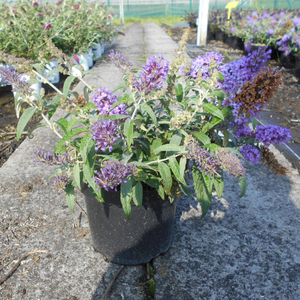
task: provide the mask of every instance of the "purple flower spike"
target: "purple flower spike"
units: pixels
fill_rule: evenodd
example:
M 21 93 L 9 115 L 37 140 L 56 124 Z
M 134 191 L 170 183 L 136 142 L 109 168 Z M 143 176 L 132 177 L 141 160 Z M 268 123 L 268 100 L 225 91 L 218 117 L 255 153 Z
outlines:
M 236 155 L 231 151 L 224 148 L 220 148 L 217 150 L 216 157 L 221 167 L 224 171 L 228 171 L 229 174 L 237 178 L 239 177 L 243 177 L 244 176 L 246 171 L 245 169 Z
M 114 50 L 111 50 L 110 54 L 108 55 L 112 63 L 115 65 L 123 72 L 127 71 L 132 65 L 132 63 L 127 60 L 119 51 L 114 52 Z
M 278 143 L 281 144 L 286 142 L 290 139 L 292 138 L 290 131 L 288 128 L 284 128 L 280 126 L 276 125 L 269 125 L 263 126 L 261 125 L 256 127 L 255 135 L 255 139 L 262 142 L 267 147 L 271 145 L 269 144 L 274 144 Z
M 113 147 L 111 146 L 115 145 L 120 136 L 117 132 L 118 132 L 119 128 L 117 125 L 116 121 L 102 119 L 98 121 L 93 125 L 91 127 L 92 135 L 93 133 L 92 139 L 96 141 L 96 145 L 95 150 L 98 151 L 99 149 L 104 152 L 105 152 L 108 146 L 109 152 L 112 152 Z
M 54 178 L 53 182 L 53 186 L 56 191 L 64 191 L 67 186 L 69 179 L 66 173 L 58 173 Z
M 202 78 L 205 79 L 209 78 L 211 76 L 211 72 L 209 70 L 210 65 L 212 58 L 216 64 L 221 64 L 223 61 L 223 55 L 219 52 L 210 52 L 203 55 L 199 56 L 195 58 L 192 62 L 191 71 L 185 75 L 190 75 L 194 78 L 196 78 L 200 70 L 202 74 Z
M 163 82 L 167 80 L 168 73 L 169 69 L 169 62 L 165 60 L 163 56 L 160 56 L 157 60 L 157 56 L 151 56 L 146 62 L 138 76 L 133 78 L 133 83 L 134 89 L 140 93 L 144 92 L 145 95 L 149 94 L 151 91 L 155 91 L 163 87 Z
M 71 162 L 71 157 L 65 153 L 63 154 L 54 154 L 49 151 L 48 152 L 45 150 L 41 148 L 37 148 L 36 150 L 33 150 L 34 155 L 33 160 L 34 158 L 34 162 L 40 162 L 44 163 L 48 165 L 64 165 Z
M 272 29 L 268 29 L 267 34 L 268 35 L 270 36 L 273 35 L 275 31 L 273 30 L 275 29 L 270 28 Z
M 126 108 L 125 104 L 122 103 L 115 107 L 109 112 L 114 103 L 118 101 L 118 99 L 116 95 L 111 93 L 107 88 L 98 88 L 95 92 L 92 97 L 92 101 L 98 106 L 98 110 L 99 110 L 98 114 L 101 115 L 107 116 L 108 115 L 120 115 L 118 114 L 126 115 Z
M 30 94 L 30 84 L 26 82 L 26 81 L 23 75 L 18 73 L 14 70 L 9 69 L 11 68 L 5 67 L 4 68 L 0 68 L 0 76 L 3 80 L 5 82 L 8 84 L 13 86 L 12 92 L 18 91 L 25 94 Z
M 193 142 L 188 145 L 188 154 L 185 156 L 192 161 L 201 172 L 205 170 L 205 175 L 209 174 L 211 179 L 214 173 L 220 177 L 220 176 L 218 168 L 218 163 L 215 159 L 215 156 L 212 155 L 207 151 L 203 148 L 197 145 L 197 144 Z
M 128 177 L 135 176 L 137 175 L 137 169 L 136 165 L 129 163 L 126 165 L 121 161 L 108 160 L 103 162 L 103 168 L 100 169 L 100 171 L 95 171 L 96 176 L 94 178 L 90 178 L 100 187 L 96 190 L 103 188 L 107 191 L 110 189 L 116 191 L 118 186 L 122 183 L 126 183 Z
M 240 152 L 244 157 L 247 161 L 254 163 L 258 163 L 260 159 L 260 152 L 256 147 L 252 146 L 249 144 L 248 144 L 244 146 L 240 149 Z

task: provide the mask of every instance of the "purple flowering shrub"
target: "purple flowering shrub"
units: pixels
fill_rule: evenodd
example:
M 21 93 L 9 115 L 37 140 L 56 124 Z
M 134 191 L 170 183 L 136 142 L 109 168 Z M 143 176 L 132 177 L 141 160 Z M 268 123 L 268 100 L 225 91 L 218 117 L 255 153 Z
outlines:
M 86 86 L 84 94 L 86 105 L 77 106 L 73 103 L 68 102 L 70 80 L 66 82 L 63 90 L 53 101 L 42 101 L 25 98 L 30 107 L 21 115 L 17 133 L 18 138 L 32 115 L 36 112 L 41 113 L 47 126 L 57 134 L 59 140 L 52 153 L 42 149 L 34 149 L 34 160 L 57 167 L 57 171 L 53 173 L 55 189 L 66 191 L 69 208 L 73 211 L 75 202 L 74 189 L 87 185 L 96 199 L 103 202 L 107 191 L 121 191 L 119 198 L 128 219 L 131 212 L 130 202 L 140 206 L 143 199 L 143 188 L 147 186 L 156 190 L 162 199 L 167 199 L 171 202 L 182 193 L 189 195 L 193 193 L 200 203 L 203 216 L 208 212 L 214 190 L 218 197 L 222 197 L 224 186 L 224 171 L 237 179 L 243 197 L 246 190 L 245 169 L 243 160 L 255 163 L 260 162 L 261 149 L 271 144 L 285 142 L 291 137 L 289 130 L 276 126 L 256 126 L 256 118 L 271 98 L 281 81 L 282 73 L 263 66 L 271 54 L 260 49 L 225 65 L 221 53 L 213 52 L 198 57 L 189 63 L 182 53 L 184 38 L 173 60 L 169 62 L 162 56 L 151 56 L 142 68 L 133 68 L 120 52 L 110 54 L 112 61 L 123 73 L 123 83 L 113 93 L 105 88 L 94 88 Z M 69 113 L 57 120 L 51 120 L 55 110 L 62 104 L 69 109 Z M 185 173 L 192 173 L 194 189 L 190 190 Z M 43 114 L 48 109 L 50 113 L 48 117 Z M 11 74 L 11 78 L 19 79 L 15 74 Z
M 236 36 L 242 39 L 245 44 L 245 49 L 249 54 L 252 50 L 252 44 L 265 44 L 268 46 L 277 47 L 279 51 L 284 51 L 284 55 L 288 55 L 292 52 L 299 52 L 300 42 L 300 19 L 296 10 L 292 11 L 267 10 L 257 11 L 238 10 L 233 12 L 232 17 L 229 23 L 222 21 L 225 13 L 220 12 L 221 18 L 216 17 L 216 13 L 214 11 L 210 12 L 210 18 L 216 25 L 220 29 L 231 36 Z

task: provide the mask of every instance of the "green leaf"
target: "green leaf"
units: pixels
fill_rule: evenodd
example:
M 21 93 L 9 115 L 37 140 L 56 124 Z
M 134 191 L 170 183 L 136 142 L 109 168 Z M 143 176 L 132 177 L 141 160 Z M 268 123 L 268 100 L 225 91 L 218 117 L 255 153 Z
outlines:
M 49 126 L 45 123 L 39 123 L 39 124 L 34 127 L 35 128 L 30 129 L 30 131 L 28 133 L 28 138 L 31 139 L 35 136 L 32 136 L 32 132 L 38 128 L 41 127 Z
M 244 196 L 246 192 L 247 185 L 245 177 L 241 177 L 237 178 L 237 180 L 241 190 L 241 193 L 240 198 Z
M 69 135 L 65 135 L 57 144 L 54 150 L 54 153 L 57 153 L 60 148 L 70 139 L 70 136 Z
M 176 156 L 171 156 L 169 160 L 169 165 L 171 169 L 171 170 L 175 176 L 178 181 L 185 185 L 187 185 L 183 176 L 181 176 L 180 169 L 180 167 L 175 157 Z
M 17 127 L 17 133 L 16 138 L 18 142 L 22 134 L 24 129 L 26 126 L 28 122 L 31 118 L 37 109 L 38 108 L 33 107 L 29 107 L 24 111 L 19 120 Z
M 222 113 L 217 107 L 210 103 L 206 103 L 201 106 L 207 111 L 213 115 L 217 117 L 223 121 L 224 121 L 224 117 Z
M 79 164 L 75 164 L 77 165 L 74 165 L 73 170 L 74 176 L 74 180 L 78 188 L 81 189 L 81 184 L 82 180 L 80 172 L 80 168 Z
M 88 133 L 81 139 L 79 148 L 80 150 L 80 154 L 82 158 L 84 163 L 86 162 L 87 158 L 87 147 L 92 137 L 92 134 L 90 133 Z
M 85 86 L 84 89 L 84 97 L 87 102 L 88 104 L 89 102 L 89 96 L 91 92 L 91 90 L 87 87 L 89 86 Z
M 69 183 L 65 189 L 66 195 L 66 197 L 67 203 L 71 211 L 74 212 L 75 205 L 75 201 L 74 186 L 73 187 L 72 183 Z
M 159 152 L 166 151 L 172 151 L 174 153 L 182 152 L 183 154 L 184 150 L 184 147 L 175 145 L 173 144 L 166 144 L 164 145 L 163 145 L 155 149 L 155 153 L 158 154 Z
M 200 219 L 204 217 L 211 205 L 212 194 L 208 192 L 207 186 L 206 186 L 204 178 L 202 174 L 198 169 L 194 167 L 192 171 L 194 183 L 195 193 L 199 203 L 200 203 L 202 211 L 202 215 Z
M 59 120 L 55 121 L 56 125 L 57 123 L 63 131 L 66 136 L 67 132 L 68 122 L 65 118 L 60 118 Z
M 219 105 L 221 105 L 226 95 L 224 91 L 222 90 L 216 90 L 214 91 L 208 94 L 210 95 L 207 96 L 212 97 L 217 97 L 218 103 L 219 101 Z
M 125 122 L 124 127 L 124 134 L 126 138 L 128 148 L 130 148 L 130 147 L 133 142 L 133 121 L 129 119 L 128 118 Z
M 253 129 L 254 131 L 256 129 L 257 123 L 257 119 L 254 117 L 252 117 L 251 121 Z
M 175 88 L 176 95 L 178 103 L 179 102 L 181 102 L 183 98 L 183 86 L 180 84 L 174 86 Z
M 193 132 L 193 134 L 191 134 L 199 140 L 199 141 L 203 143 L 203 145 L 210 144 L 211 140 L 210 142 L 210 139 L 205 133 L 201 132 Z
M 193 196 L 187 188 L 187 187 L 184 186 L 180 184 L 181 185 L 179 185 L 181 190 L 185 195 L 189 197 L 193 197 Z
M 123 82 L 123 83 L 117 86 L 112 92 L 113 93 L 115 93 L 117 90 L 125 88 L 126 86 L 125 82 Z
M 220 178 L 219 176 L 215 174 L 214 177 L 213 183 L 216 191 L 217 193 L 218 199 L 219 197 L 220 199 L 223 194 L 224 189 L 224 185 L 223 170 L 220 175 L 222 176 Z
M 132 186 L 132 182 L 133 181 L 129 180 L 125 183 L 121 183 L 121 193 L 120 198 L 123 209 L 128 220 L 129 220 L 131 213 L 131 206 L 130 202 L 131 202 L 133 195 Z
M 47 78 L 52 74 L 60 72 L 60 70 L 58 69 L 53 69 L 49 71 L 47 71 Z
M 80 121 L 81 118 L 79 117 L 74 117 L 76 118 L 72 118 L 68 123 L 67 128 L 67 133 L 70 133 L 73 128 L 78 121 Z
M 35 63 L 37 64 L 33 64 L 32 67 L 34 67 L 38 72 L 38 73 L 42 74 L 41 64 L 39 63 Z
M 214 151 L 219 148 L 220 148 L 222 147 L 218 145 L 213 143 L 209 143 L 211 144 L 207 144 L 204 146 L 203 147 L 207 148 L 213 151 Z
M 177 145 L 175 146 L 180 146 L 182 140 L 182 136 L 178 134 L 174 134 L 171 138 L 170 143 L 168 144 Z M 173 155 L 177 153 L 176 151 L 167 151 L 166 153 L 166 157 Z
M 223 83 L 224 81 L 224 77 L 222 73 L 220 72 L 218 72 L 219 76 L 219 78 Z
M 149 106 L 145 103 L 144 102 L 141 106 L 141 108 L 145 110 L 152 120 L 156 127 L 157 127 L 157 119 L 155 114 L 151 107 Z
M 123 153 L 122 156 L 122 161 L 125 163 L 123 164 L 127 164 L 130 159 L 133 155 L 132 153 Z
M 223 146 L 226 147 L 227 147 L 229 139 L 229 134 L 228 130 L 224 129 L 223 130 L 223 136 L 224 134 L 223 142 Z
M 185 174 L 187 159 L 186 157 L 181 157 L 179 164 L 180 168 L 180 177 L 182 178 L 182 182 L 185 182 Z
M 63 90 L 63 95 L 67 100 L 69 92 L 70 88 L 70 87 L 72 83 L 76 77 L 72 75 L 71 75 L 68 77 L 67 78 L 64 83 Z
M 162 178 L 166 193 L 169 194 L 172 186 L 172 178 L 170 169 L 168 165 L 163 162 L 159 162 L 158 165 L 158 169 L 160 174 Z
M 134 185 L 132 189 L 133 195 L 133 200 L 136 206 L 138 206 L 142 207 L 143 199 L 143 189 L 142 185 L 140 181 L 138 181 L 137 184 Z
M 49 107 L 48 110 L 48 120 L 50 120 L 56 111 L 59 106 L 59 104 L 51 104 L 47 107 Z

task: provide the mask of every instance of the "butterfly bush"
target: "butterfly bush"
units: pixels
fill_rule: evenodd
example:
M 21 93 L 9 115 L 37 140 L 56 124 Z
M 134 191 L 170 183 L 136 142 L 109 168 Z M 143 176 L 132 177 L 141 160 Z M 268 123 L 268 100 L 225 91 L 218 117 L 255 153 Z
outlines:
M 265 10 L 259 11 L 236 10 L 232 12 L 232 16 L 230 22 L 224 22 L 224 17 L 226 12 L 218 11 L 218 13 L 222 16 L 218 18 L 215 16 L 217 12 L 210 11 L 209 22 L 216 25 L 209 25 L 213 28 L 215 26 L 231 36 L 235 36 L 241 38 L 244 42 L 246 51 L 250 53 L 252 50 L 252 44 L 255 43 L 265 44 L 274 47 L 283 52 L 284 55 L 288 55 L 293 52 L 299 52 L 300 38 L 300 34 L 299 30 L 300 26 L 300 19 L 296 10 L 292 11 Z
M 185 33 L 173 60 L 169 62 L 162 56 L 151 56 L 142 68 L 132 67 L 122 53 L 111 51 L 110 56 L 112 62 L 122 73 L 122 83 L 113 91 L 101 86 L 93 87 L 86 85 L 83 96 L 69 92 L 70 83 L 75 77 L 69 77 L 62 91 L 53 101 L 35 100 L 28 97 L 22 98 L 29 106 L 22 116 L 23 120 L 18 127 L 17 138 L 20 137 L 29 115 L 38 112 L 43 116 L 46 125 L 58 136 L 59 140 L 52 153 L 40 148 L 34 150 L 34 160 L 58 168 L 52 177 L 55 188 L 66 192 L 69 206 L 73 211 L 75 202 L 74 189 L 87 186 L 98 201 L 105 202 L 106 192 L 120 191 L 120 202 L 127 217 L 130 218 L 130 204 L 142 203 L 144 188 L 155 189 L 161 198 L 172 202 L 182 193 L 193 197 L 200 202 L 203 217 L 208 211 L 214 191 L 218 197 L 222 196 L 224 185 L 224 172 L 234 177 L 241 188 L 241 197 L 246 192 L 246 169 L 244 161 L 256 163 L 269 154 L 264 148 L 271 144 L 286 142 L 291 138 L 289 130 L 276 126 L 257 126 L 257 118 L 260 114 L 281 83 L 282 72 L 265 66 L 271 51 L 258 50 L 252 52 L 236 61 L 224 63 L 222 53 L 212 52 L 200 56 L 189 62 L 183 54 L 189 33 Z M 67 110 L 66 115 L 58 119 L 53 117 L 55 110 L 63 105 Z M 260 15 L 252 14 L 250 19 L 265 17 Z M 193 188 L 186 182 L 192 177 Z M 17 99 L 17 110 L 20 109 L 21 100 Z M 274 158 L 266 160 L 274 165 Z M 79 99 L 73 102 L 70 95 Z M 83 76 L 78 78 L 85 83 Z M 45 111 L 49 111 L 49 115 L 45 116 Z

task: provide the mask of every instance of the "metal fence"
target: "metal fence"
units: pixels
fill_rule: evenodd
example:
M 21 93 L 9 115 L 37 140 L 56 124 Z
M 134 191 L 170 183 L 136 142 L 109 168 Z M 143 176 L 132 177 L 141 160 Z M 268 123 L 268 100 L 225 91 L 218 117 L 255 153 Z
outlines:
M 183 15 L 187 12 L 194 12 L 198 11 L 199 5 L 199 0 L 143 0 L 145 1 L 137 0 L 123 0 L 124 17 L 151 17 L 158 16 L 179 15 Z M 252 0 L 239 0 L 240 3 L 237 8 L 258 10 L 269 9 L 300 9 L 300 0 L 264 0 L 260 1 Z M 224 10 L 229 1 L 227 0 L 210 0 L 209 5 L 209 10 Z M 120 9 L 120 0 L 106 0 L 101 2 L 113 8 L 115 13 L 118 14 Z

